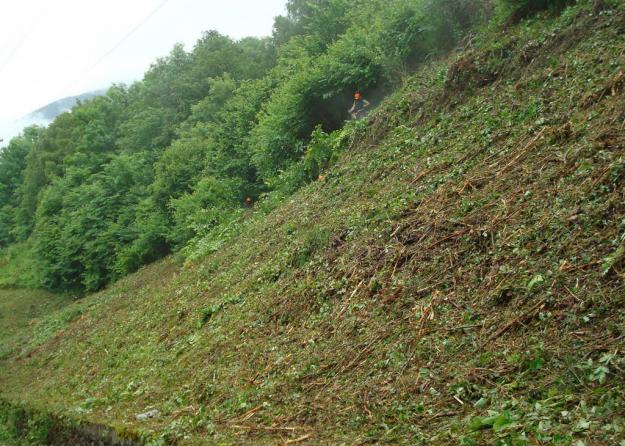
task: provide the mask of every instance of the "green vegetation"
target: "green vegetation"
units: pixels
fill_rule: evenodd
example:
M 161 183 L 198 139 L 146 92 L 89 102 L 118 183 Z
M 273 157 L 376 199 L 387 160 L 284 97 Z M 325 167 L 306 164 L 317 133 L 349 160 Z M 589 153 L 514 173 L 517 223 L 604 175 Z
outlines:
M 41 344 L 81 313 L 78 306 L 69 306 L 71 299 L 58 296 L 42 291 L 0 289 L 1 300 L 0 319 L 0 358 L 3 359 L 17 354 L 21 354 Z
M 508 17 L 508 22 L 517 22 L 522 19 L 527 18 L 536 14 L 541 11 L 548 11 L 556 14 L 561 12 L 566 7 L 576 3 L 576 0 L 504 0 L 498 5 L 505 10 Z
M 181 267 L 175 257 L 156 262 L 96 293 L 47 315 L 41 327 L 50 326 L 32 346 L 27 341 L 35 330 L 21 326 L 6 357 L 0 360 L 0 395 L 17 407 L 57 412 L 73 422 L 102 422 L 123 436 L 148 438 L 147 444 L 206 445 L 340 444 L 621 446 L 625 440 L 625 310 L 623 244 L 625 229 L 625 114 L 625 5 L 621 2 L 581 2 L 557 15 L 548 12 L 502 30 L 494 25 L 472 38 L 463 51 L 422 64 L 369 118 L 336 130 L 311 125 L 303 152 L 257 189 L 266 196 L 253 211 L 233 206 L 233 214 L 194 215 L 193 208 L 211 196 L 223 209 L 230 197 L 213 175 L 197 174 L 202 186 L 177 194 L 161 215 L 154 211 L 168 194 L 141 198 L 142 228 L 170 215 L 193 224 L 194 240 L 184 246 L 184 231 L 175 237 L 187 261 Z M 258 122 L 242 140 L 263 134 L 265 126 L 285 126 L 271 102 L 285 100 L 283 82 L 270 85 Z M 284 18 L 279 41 L 303 41 L 302 30 L 312 26 L 308 12 L 300 27 Z M 0 435 L 15 437 L 9 415 L 19 409 L 0 409 Z M 181 190 L 163 174 L 174 162 L 158 166 L 159 190 Z M 190 159 L 181 142 L 163 149 L 174 160 Z M 263 79 L 245 84 L 261 96 Z M 250 159 L 269 153 L 254 143 Z M 292 14 L 311 4 L 291 2 Z M 41 424 L 34 420 L 32 436 L 41 435 Z M 158 227 L 140 243 L 158 239 Z M 153 418 L 136 417 L 156 409 Z
M 268 209 L 327 169 L 350 136 L 343 127 L 355 88 L 362 89 L 375 104 L 400 85 L 404 76 L 428 59 L 447 52 L 474 26 L 485 21 L 490 3 L 486 0 L 441 1 L 437 0 L 323 0 L 317 1 L 289 0 L 287 16 L 276 18 L 273 38 L 234 41 L 214 31 L 207 32 L 189 53 L 177 45 L 168 56 L 155 62 L 142 81 L 129 86 L 115 85 L 104 95 L 77 105 L 71 112 L 61 115 L 46 129 L 31 128 L 9 143 L 0 158 L 0 247 L 19 245 L 19 255 L 8 253 L 4 257 L 32 266 L 18 271 L 0 270 L 0 282 L 73 292 L 96 291 L 142 266 L 188 245 L 197 246 L 208 234 L 221 234 L 244 217 L 247 197 Z

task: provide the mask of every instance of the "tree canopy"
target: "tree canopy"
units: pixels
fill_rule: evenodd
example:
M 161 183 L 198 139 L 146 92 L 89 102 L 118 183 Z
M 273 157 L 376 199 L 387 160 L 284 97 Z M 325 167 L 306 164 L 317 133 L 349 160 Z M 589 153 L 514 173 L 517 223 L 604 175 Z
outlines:
M 103 95 L 75 106 L 71 112 L 62 114 L 47 128 L 28 128 L 0 153 L 0 245 L 6 246 L 29 239 L 29 251 L 41 272 L 41 286 L 55 290 L 91 291 L 179 248 L 240 216 L 248 200 L 257 201 L 278 190 L 291 192 L 319 173 L 342 145 L 342 131 L 355 89 L 360 89 L 374 103 L 401 83 L 403 76 L 431 57 L 449 51 L 491 9 L 489 0 L 288 0 L 286 16 L 276 17 L 272 38 L 234 40 L 215 31 L 206 32 L 189 52 L 177 44 L 168 55 L 154 62 L 142 80 L 129 86 L 114 85 Z

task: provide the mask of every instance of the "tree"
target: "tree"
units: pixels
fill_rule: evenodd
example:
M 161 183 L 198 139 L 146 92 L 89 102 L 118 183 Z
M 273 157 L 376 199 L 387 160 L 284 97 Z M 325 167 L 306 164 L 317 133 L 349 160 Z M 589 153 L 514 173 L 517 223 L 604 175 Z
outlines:
M 23 130 L 21 135 L 12 139 L 7 147 L 0 151 L 0 246 L 6 246 L 15 241 L 17 236 L 22 232 L 22 228 L 17 227 L 16 213 L 17 213 L 23 186 L 24 173 L 27 163 L 27 158 L 41 136 L 43 129 L 39 127 L 30 127 Z

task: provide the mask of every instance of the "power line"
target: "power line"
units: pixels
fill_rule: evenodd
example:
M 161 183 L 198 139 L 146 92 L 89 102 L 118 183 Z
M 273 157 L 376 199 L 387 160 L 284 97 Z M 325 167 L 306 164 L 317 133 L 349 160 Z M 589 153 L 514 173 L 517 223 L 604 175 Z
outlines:
M 12 60 L 22 46 L 25 41 L 30 34 L 30 30 L 23 35 L 17 43 L 12 49 L 0 67 L 0 72 L 1 74 L 4 70 Z
M 133 35 L 152 19 L 170 0 L 164 0 L 153 10 L 139 23 L 134 27 L 127 33 L 109 50 L 98 59 L 84 74 L 88 74 L 92 71 L 129 39 Z
M 46 13 L 48 9 L 44 7 L 35 17 L 31 24 L 26 31 L 21 37 L 16 44 L 11 50 L 0 66 L 0 74 L 4 71 L 8 65 L 19 51 L 23 45 L 30 36 L 35 28 L 38 26 L 41 19 Z
M 107 51 L 102 56 L 98 58 L 96 62 L 83 72 L 81 76 L 74 81 L 69 83 L 63 87 L 62 91 L 65 92 L 72 86 L 77 84 L 83 77 L 89 74 L 103 62 L 107 58 L 112 54 L 145 25 L 162 9 L 163 9 L 170 0 L 164 0 L 159 4 L 135 26 L 129 31 Z M 62 92 L 59 96 L 63 94 Z

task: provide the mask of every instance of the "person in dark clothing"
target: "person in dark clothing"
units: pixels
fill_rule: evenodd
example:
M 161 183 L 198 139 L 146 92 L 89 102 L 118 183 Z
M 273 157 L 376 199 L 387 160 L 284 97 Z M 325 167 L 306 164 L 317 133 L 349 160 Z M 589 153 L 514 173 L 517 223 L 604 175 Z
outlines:
M 370 104 L 367 100 L 363 98 L 360 92 L 356 92 L 354 96 L 354 102 L 352 107 L 348 111 L 354 120 L 358 119 L 362 114 L 370 105 Z

